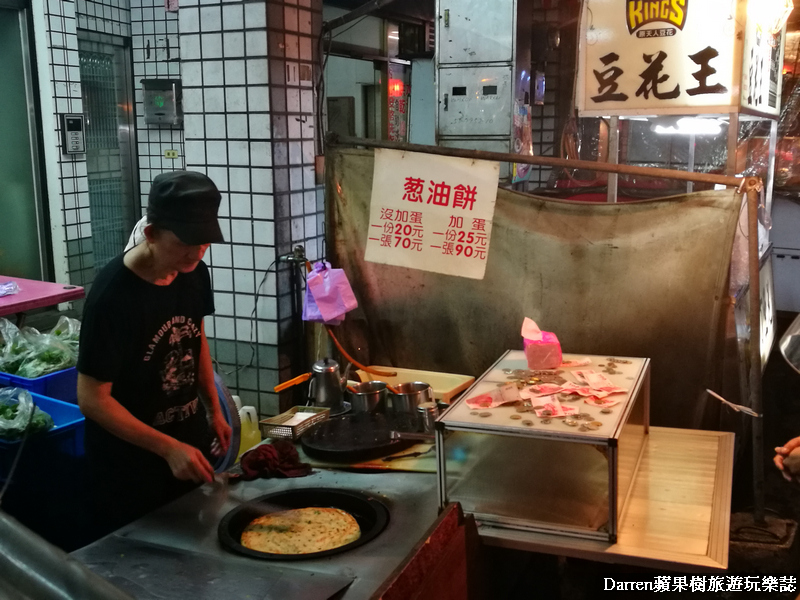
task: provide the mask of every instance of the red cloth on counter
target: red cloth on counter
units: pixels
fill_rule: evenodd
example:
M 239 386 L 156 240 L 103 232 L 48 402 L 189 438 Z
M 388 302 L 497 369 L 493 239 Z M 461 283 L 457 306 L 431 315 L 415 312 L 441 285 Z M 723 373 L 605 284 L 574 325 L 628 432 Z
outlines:
M 243 473 L 241 478 L 247 481 L 253 480 L 258 478 L 279 477 L 289 478 L 306 476 L 310 474 L 312 470 L 310 465 L 300 462 L 299 456 L 294 446 L 291 442 L 283 440 L 277 440 L 269 444 L 262 444 L 244 454 L 241 459 L 240 465 Z

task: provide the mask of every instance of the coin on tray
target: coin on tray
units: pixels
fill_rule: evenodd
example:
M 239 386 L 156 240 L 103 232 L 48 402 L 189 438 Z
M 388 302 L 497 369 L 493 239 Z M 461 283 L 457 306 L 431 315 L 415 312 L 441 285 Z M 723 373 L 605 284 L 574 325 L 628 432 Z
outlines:
M 485 417 L 483 418 L 489 417 L 493 414 L 489 412 L 482 412 L 478 414 L 481 417 Z
M 549 424 L 551 423 L 551 419 L 549 418 L 544 418 L 539 421 L 543 424 Z
M 578 421 L 572 418 L 566 418 L 564 421 L 565 424 L 571 427 L 574 427 L 578 425 Z
M 479 412 L 475 411 L 473 411 L 469 413 L 473 416 L 478 416 L 479 414 Z
M 522 418 L 521 415 L 517 414 L 514 414 L 509 417 L 513 420 L 519 420 Z
M 533 421 L 529 420 L 524 420 L 523 419 L 522 424 L 529 427 L 534 425 Z
M 600 412 L 604 414 L 611 414 L 613 411 L 609 408 L 602 408 Z
M 587 426 L 582 424 L 582 425 L 579 426 L 578 430 L 582 432 L 585 432 L 589 430 Z

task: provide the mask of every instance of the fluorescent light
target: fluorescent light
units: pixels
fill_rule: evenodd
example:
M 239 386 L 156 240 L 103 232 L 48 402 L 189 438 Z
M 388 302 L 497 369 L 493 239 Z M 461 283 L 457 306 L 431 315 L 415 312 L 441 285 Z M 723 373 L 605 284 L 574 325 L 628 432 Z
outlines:
M 703 135 L 712 135 L 719 134 L 721 130 L 721 123 L 716 119 L 709 119 L 687 117 L 678 119 L 675 125 L 666 126 L 658 124 L 653 127 L 653 131 L 658 134 Z

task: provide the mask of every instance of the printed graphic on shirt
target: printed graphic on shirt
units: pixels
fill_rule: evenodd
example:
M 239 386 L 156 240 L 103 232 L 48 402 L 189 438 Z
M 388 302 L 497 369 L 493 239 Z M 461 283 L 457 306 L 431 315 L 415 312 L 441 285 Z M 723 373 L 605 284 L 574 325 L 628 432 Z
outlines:
M 192 340 L 201 336 L 201 331 L 191 319 L 184 316 L 175 316 L 159 328 L 149 344 L 143 360 L 148 363 L 155 356 L 164 356 L 160 373 L 162 390 L 169 396 L 195 383 L 195 359 Z M 169 348 L 159 350 L 164 344 L 168 344 Z
M 158 427 L 176 421 L 180 422 L 196 414 L 198 406 L 198 400 L 197 398 L 181 406 L 175 406 L 163 411 L 159 411 L 156 415 L 151 426 Z

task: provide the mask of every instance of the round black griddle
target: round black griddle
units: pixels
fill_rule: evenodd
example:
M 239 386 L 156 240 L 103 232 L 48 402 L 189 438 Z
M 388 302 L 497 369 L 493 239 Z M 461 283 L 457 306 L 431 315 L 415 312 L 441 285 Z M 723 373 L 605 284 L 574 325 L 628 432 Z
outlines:
M 416 444 L 413 440 L 400 439 L 395 431 L 408 429 L 398 428 L 397 417 L 388 418 L 382 414 L 356 413 L 323 421 L 305 433 L 301 438 L 301 443 L 306 453 L 310 456 L 322 460 L 341 463 L 352 463 L 366 461 L 400 452 Z
M 285 491 L 261 496 L 229 512 L 221 521 L 218 527 L 218 533 L 221 544 L 228 550 L 258 559 L 290 561 L 320 558 L 347 551 L 365 544 L 379 535 L 385 528 L 389 520 L 389 511 L 383 503 L 361 492 L 346 490 L 334 490 L 323 488 L 308 488 Z M 241 535 L 246 526 L 255 519 L 266 514 L 278 511 L 310 507 L 335 508 L 345 511 L 354 517 L 359 525 L 362 534 L 358 540 L 339 547 L 319 552 L 306 554 L 277 554 L 254 551 L 240 544 Z

